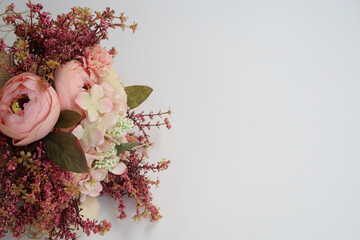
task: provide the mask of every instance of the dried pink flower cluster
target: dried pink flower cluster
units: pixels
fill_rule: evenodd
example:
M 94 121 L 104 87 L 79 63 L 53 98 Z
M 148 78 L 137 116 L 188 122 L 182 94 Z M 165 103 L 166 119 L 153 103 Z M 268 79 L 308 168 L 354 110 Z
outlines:
M 14 237 L 19 238 L 26 233 L 30 237 L 34 238 L 45 233 L 49 234 L 48 239 L 55 239 L 59 238 L 71 239 L 75 239 L 76 235 L 73 230 L 81 229 L 88 234 L 91 232 L 98 233 L 104 233 L 110 229 L 111 225 L 105 220 L 101 222 L 86 220 L 82 219 L 80 215 L 79 187 L 71 172 L 64 170 L 53 163 L 48 159 L 44 150 L 41 142 L 35 145 L 30 145 L 26 147 L 14 147 L 6 136 L 0 135 L 0 146 L 3 153 L 1 157 L 0 178 L 0 237 L 4 237 L 7 232 L 11 231 Z
M 0 92 L 0 239 L 10 231 L 17 239 L 25 235 L 35 239 L 45 234 L 47 239 L 76 239 L 78 230 L 88 234 L 95 233 L 103 234 L 111 229 L 111 222 L 96 220 L 97 212 L 86 204 L 99 204 L 96 197 L 107 194 L 111 196 L 118 202 L 119 218 L 126 218 L 124 197 L 136 200 L 136 213 L 133 219 L 149 218 L 153 222 L 161 218 L 158 207 L 152 204 L 151 185 L 159 185 L 159 180 L 153 181 L 148 176 L 149 171 L 159 172 L 167 169 L 170 161 L 164 159 L 156 164 L 149 164 L 147 150 L 153 145 L 147 132 L 151 128 L 164 126 L 170 130 L 171 125 L 166 115 L 170 115 L 171 111 L 152 113 L 136 112 L 132 109 L 140 105 L 151 94 L 152 88 L 145 86 L 124 86 L 113 67 L 113 58 L 116 53 L 115 47 L 107 51 L 101 47 L 100 41 L 107 38 L 109 28 L 129 28 L 135 31 L 138 24 L 127 25 L 124 14 L 117 16 L 108 8 L 102 12 L 93 12 L 87 8 L 76 7 L 66 14 L 62 14 L 53 19 L 49 13 L 44 11 L 42 4 L 33 4 L 29 1 L 26 6 L 30 9 L 27 13 L 16 12 L 14 4 L 8 6 L 2 16 L 5 23 L 13 27 L 17 38 L 13 45 L 6 46 L 4 39 L 0 39 L 0 50 L 12 55 L 14 59 L 12 66 L 5 64 L 0 66 L 14 77 L 6 82 Z
M 26 4 L 29 9 L 29 18 L 26 20 L 23 14 L 14 11 L 14 3 L 7 7 L 3 19 L 5 23 L 14 27 L 14 33 L 18 37 L 16 42 L 7 50 L 11 53 L 14 53 L 16 62 L 15 69 L 11 70 L 14 74 L 31 71 L 38 73 L 47 72 L 44 75 L 44 81 L 51 81 L 53 78 L 53 73 L 62 63 L 67 62 L 83 55 L 86 47 L 90 47 L 96 45 L 102 40 L 108 38 L 108 30 L 111 28 L 131 29 L 135 32 L 137 26 L 136 22 L 130 25 L 126 24 L 127 19 L 122 12 L 119 16 L 115 16 L 115 12 L 109 8 L 102 12 L 92 12 L 89 8 L 73 7 L 69 13 L 58 15 L 56 19 L 51 18 L 51 14 L 44 11 L 42 4 L 33 4 L 30 2 Z M 4 50 L 6 47 L 3 41 L 0 41 L 0 50 Z M 111 49 L 110 53 L 115 54 L 115 49 Z
M 137 114 L 133 111 L 129 114 L 129 118 L 133 120 L 140 133 L 141 134 L 130 133 L 126 136 L 129 142 L 139 142 L 142 147 L 135 150 L 129 150 L 126 154 L 122 155 L 122 159 L 125 163 L 127 167 L 127 171 L 123 174 L 119 176 L 111 175 L 109 183 L 104 183 L 104 191 L 102 192 L 112 196 L 119 202 L 118 207 L 120 214 L 119 218 L 122 219 L 126 217 L 125 208 L 126 208 L 123 201 L 123 196 L 127 196 L 136 199 L 136 215 L 132 218 L 137 221 L 143 218 L 149 218 L 153 221 L 158 221 L 161 217 L 159 212 L 159 208 L 152 204 L 152 196 L 150 190 L 151 185 L 157 186 L 160 182 L 159 180 L 153 181 L 147 175 L 148 171 L 159 172 L 167 169 L 171 161 L 163 159 L 156 164 L 150 164 L 145 161 L 148 157 L 147 150 L 152 144 L 149 139 L 149 136 L 145 130 L 155 126 L 159 127 L 165 124 L 169 130 L 171 126 L 168 122 L 167 118 L 165 118 L 163 124 L 159 121 L 153 124 L 150 123 L 146 118 L 154 119 L 155 116 L 160 118 L 164 115 L 171 115 L 171 110 L 164 112 L 152 113 L 146 114 L 142 112 Z

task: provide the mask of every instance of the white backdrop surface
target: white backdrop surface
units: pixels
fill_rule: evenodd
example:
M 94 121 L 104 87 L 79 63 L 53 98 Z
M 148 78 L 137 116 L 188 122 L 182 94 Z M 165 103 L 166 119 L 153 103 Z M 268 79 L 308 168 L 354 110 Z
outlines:
M 87 6 L 95 10 L 102 10 L 108 6 L 129 16 L 129 20 L 138 22 L 139 29 L 134 35 L 129 31 L 112 31 L 109 41 L 101 43 L 108 47 L 115 46 L 120 53 L 115 59 L 116 69 L 127 85 L 142 84 L 154 87 L 154 93 L 140 109 L 147 110 L 166 109 L 170 106 L 174 113 L 171 118 L 173 130 L 153 131 L 153 140 L 157 143 L 150 156 L 153 162 L 164 157 L 172 161 L 170 168 L 159 176 L 161 181 L 160 187 L 154 190 L 154 202 L 161 207 L 163 219 L 157 223 L 142 222 L 136 225 L 131 218 L 123 221 L 117 220 L 116 205 L 109 197 L 101 200 L 102 212 L 100 218 L 110 219 L 114 228 L 103 237 L 95 235 L 88 239 L 159 240 L 239 239 L 244 240 L 360 240 L 360 34 L 360 1 L 352 0 L 232 0 L 215 1 L 185 0 L 104 0 L 50 1 L 40 0 L 47 10 L 54 13 L 66 12 L 74 5 Z M 25 4 L 26 0 L 15 0 L 17 7 Z M 129 200 L 129 215 L 135 209 Z

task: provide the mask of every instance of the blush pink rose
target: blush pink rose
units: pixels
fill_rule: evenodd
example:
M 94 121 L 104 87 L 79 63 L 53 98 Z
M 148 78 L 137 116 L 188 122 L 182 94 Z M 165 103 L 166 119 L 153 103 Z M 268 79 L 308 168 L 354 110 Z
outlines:
M 57 92 L 59 100 L 61 106 L 61 110 L 71 110 L 76 111 L 83 116 L 84 112 L 75 102 L 76 98 L 80 92 L 85 92 L 86 90 L 83 86 L 94 84 L 90 77 L 88 73 L 81 63 L 77 61 L 73 60 L 63 65 L 60 69 L 55 72 L 55 76 L 54 80 L 55 88 Z
M 56 92 L 51 86 L 45 89 L 41 87 L 40 76 L 30 73 L 22 73 L 9 80 L 0 91 L 0 131 L 4 134 L 12 138 L 14 146 L 21 146 L 29 144 L 46 136 L 53 128 L 59 118 L 60 110 L 60 106 Z
M 99 45 L 94 45 L 96 46 L 85 48 L 84 53 L 87 63 L 87 68 L 88 66 L 93 73 L 98 77 L 102 77 L 107 71 L 109 71 L 113 63 L 113 59 L 111 55 L 103 48 Z

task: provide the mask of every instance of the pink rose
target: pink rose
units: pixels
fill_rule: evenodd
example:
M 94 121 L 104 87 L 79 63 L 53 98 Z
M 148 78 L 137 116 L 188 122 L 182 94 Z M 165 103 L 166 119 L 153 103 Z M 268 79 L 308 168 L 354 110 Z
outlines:
M 88 73 L 81 63 L 77 61 L 73 60 L 63 65 L 60 69 L 55 72 L 55 79 L 54 77 L 55 88 L 57 92 L 59 100 L 61 106 L 61 110 L 72 110 L 76 111 L 81 114 L 84 114 L 84 111 L 80 108 L 78 106 L 75 102 L 76 98 L 80 92 L 84 92 L 87 90 L 83 87 L 87 85 L 85 84 L 92 85 L 93 83 Z
M 56 92 L 51 86 L 45 89 L 41 87 L 40 80 L 41 80 L 40 76 L 30 73 L 22 73 L 9 80 L 0 91 L 0 131 L 4 134 L 12 138 L 14 146 L 21 146 L 29 144 L 46 136 L 53 128 L 59 118 L 60 110 L 60 106 Z
M 99 45 L 94 45 L 96 46 L 85 48 L 84 55 L 86 59 L 87 62 L 87 66 L 94 72 L 97 77 L 102 77 L 111 67 L 113 63 L 113 59 L 111 55 L 104 49 Z

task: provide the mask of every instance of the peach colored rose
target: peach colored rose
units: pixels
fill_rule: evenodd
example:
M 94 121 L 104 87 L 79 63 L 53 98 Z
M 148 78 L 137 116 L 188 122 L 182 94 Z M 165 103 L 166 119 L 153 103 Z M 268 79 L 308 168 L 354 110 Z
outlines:
M 113 59 L 111 55 L 104 49 L 99 45 L 94 45 L 96 46 L 85 48 L 84 53 L 87 63 L 87 67 L 89 67 L 94 73 L 97 77 L 102 77 L 111 67 L 113 63 Z
M 87 84 L 92 86 L 93 82 L 90 78 L 89 74 L 80 62 L 73 60 L 63 65 L 60 69 L 55 72 L 55 79 L 54 77 L 55 88 L 57 92 L 59 100 L 61 106 L 61 110 L 72 110 L 76 111 L 81 114 L 84 114 L 84 112 L 75 102 L 76 98 L 80 92 L 84 92 L 87 90 L 83 87 Z
M 56 92 L 51 86 L 45 89 L 42 88 L 40 84 L 40 76 L 30 73 L 22 73 L 9 80 L 0 91 L 0 131 L 13 139 L 13 144 L 17 146 L 21 146 L 29 144 L 46 136 L 53 128 L 59 118 L 60 110 L 60 106 Z

